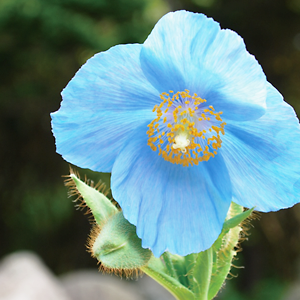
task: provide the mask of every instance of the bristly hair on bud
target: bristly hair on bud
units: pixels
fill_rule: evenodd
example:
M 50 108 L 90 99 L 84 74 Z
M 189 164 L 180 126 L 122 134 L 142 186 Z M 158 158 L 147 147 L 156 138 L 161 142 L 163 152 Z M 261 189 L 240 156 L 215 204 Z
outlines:
M 70 168 L 70 174 L 65 181 L 65 185 L 69 187 L 69 196 L 76 196 L 75 200 L 77 209 L 87 209 L 85 213 L 90 215 L 89 221 L 93 226 L 87 241 L 87 248 L 93 257 L 97 259 L 100 266 L 99 268 L 102 272 L 111 273 L 124 277 L 136 277 L 142 273 L 139 269 L 147 264 L 153 253 L 148 249 L 141 248 L 141 240 L 136 234 L 136 227 L 128 222 L 124 217 L 122 212 L 106 196 L 109 192 L 101 182 L 96 185 L 85 177 L 85 182 L 81 181 L 78 174 Z
M 106 266 L 97 258 L 94 252 L 93 247 L 97 238 L 99 235 L 101 230 L 100 226 L 96 225 L 95 224 L 92 228 L 87 240 L 87 245 L 86 243 L 87 250 L 91 255 L 93 258 L 97 259 L 98 268 L 100 272 L 109 274 L 113 274 L 119 277 L 129 279 L 134 279 L 140 277 L 145 273 L 138 268 L 127 269 L 125 268 L 114 268 Z
M 236 253 L 240 252 L 243 250 L 241 245 L 243 242 L 248 240 L 248 236 L 252 233 L 249 232 L 252 226 L 253 229 L 254 225 L 251 222 L 255 220 L 260 220 L 261 214 L 261 212 L 256 211 L 252 211 L 250 215 L 244 220 L 242 221 L 240 225 L 241 229 L 238 242 L 235 247 L 235 249 L 234 249 Z M 233 267 L 238 268 L 244 268 L 238 266 L 232 265 Z M 238 259 L 235 255 L 233 258 L 233 260 L 237 260 Z M 244 208 L 244 211 L 248 211 L 248 209 Z M 237 277 L 235 275 L 229 274 L 232 275 L 233 277 Z
M 231 273 L 232 267 L 237 268 L 243 268 L 243 266 L 237 266 L 233 264 L 233 261 L 238 259 L 236 256 L 238 252 L 242 251 L 241 243 L 247 239 L 250 221 L 257 218 L 257 214 L 253 213 L 253 209 L 249 210 L 246 210 L 242 207 L 232 202 L 224 224 L 222 233 L 213 246 L 213 265 L 211 277 L 211 282 L 209 292 L 209 299 L 214 298 L 222 287 L 225 285 L 225 280 L 236 276 Z M 227 278 L 229 274 L 231 277 Z
M 92 213 L 91 209 L 87 204 L 82 194 L 78 189 L 76 184 L 74 180 L 74 176 L 80 180 L 81 180 L 80 175 L 78 171 L 69 166 L 70 171 L 70 175 L 64 175 L 65 179 L 64 183 L 65 185 L 68 189 L 68 196 L 71 197 L 76 197 L 73 201 L 75 204 L 75 208 L 78 210 L 85 211 L 84 214 L 88 216 L 88 220 L 92 225 L 96 224 L 94 216 Z M 106 187 L 106 184 L 100 180 L 95 184 L 93 180 L 88 179 L 86 175 L 84 177 L 84 183 L 90 187 L 96 190 L 100 193 L 104 195 L 106 198 L 109 193 L 110 193 L 110 189 Z M 117 202 L 114 199 L 110 198 L 108 199 L 118 208 Z
M 239 276 L 237 274 L 233 274 L 231 271 L 233 268 L 238 269 L 242 269 L 245 267 L 243 266 L 239 266 L 234 264 L 233 262 L 239 260 L 237 256 L 237 254 L 243 250 L 242 245 L 243 242 L 248 240 L 248 236 L 252 233 L 249 232 L 251 227 L 254 227 L 252 223 L 250 223 L 254 220 L 259 220 L 261 216 L 261 213 L 257 211 L 252 211 L 250 215 L 244 220 L 241 222 L 240 227 L 239 237 L 237 242 L 233 248 L 234 254 L 231 261 L 230 271 L 228 273 L 226 280 L 230 280 L 233 278 L 235 278 Z M 222 286 L 223 289 L 225 285 L 225 281 Z M 244 208 L 244 211 L 247 211 L 249 209 Z M 230 275 L 232 277 L 227 277 Z M 235 228 L 231 229 L 232 230 Z
M 237 260 L 238 260 L 237 253 L 242 252 L 243 248 L 242 249 L 242 244 L 243 242 L 248 240 L 248 236 L 252 233 L 249 232 L 252 226 L 253 228 L 254 226 L 251 222 L 255 220 L 259 220 L 261 216 L 261 212 L 256 211 L 252 211 L 250 215 L 244 220 L 241 222 L 240 227 L 239 239 L 234 248 L 235 254 L 232 259 L 231 264 L 231 269 L 233 268 L 238 269 L 242 269 L 245 267 L 243 266 L 238 266 L 232 263 Z M 231 271 L 227 274 L 231 276 L 226 278 L 228 280 L 238 277 L 238 275 L 233 274 Z M 245 211 L 249 210 L 246 208 L 244 208 L 244 212 Z
M 120 211 L 109 218 L 103 226 L 94 226 L 89 237 L 88 244 L 88 249 L 92 256 L 101 262 L 100 269 L 106 272 L 113 273 L 117 275 L 121 275 L 127 277 L 133 277 L 139 275 L 140 273 L 139 269 L 147 265 L 153 253 L 148 249 L 141 248 L 141 240 L 136 234 L 136 227 L 127 221 L 124 217 L 121 211 Z

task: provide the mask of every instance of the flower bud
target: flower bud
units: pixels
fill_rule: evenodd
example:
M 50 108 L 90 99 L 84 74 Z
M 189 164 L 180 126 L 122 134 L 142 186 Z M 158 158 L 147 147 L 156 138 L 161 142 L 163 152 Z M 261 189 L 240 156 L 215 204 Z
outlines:
M 141 248 L 141 240 L 136 234 L 136 227 L 128 222 L 123 215 L 121 211 L 109 218 L 107 221 L 101 228 L 96 228 L 91 234 L 88 245 L 93 257 L 97 258 L 100 263 L 101 261 L 101 266 L 105 271 L 117 273 L 124 271 L 126 276 L 131 274 L 139 268 L 145 266 L 151 258 L 152 252 L 148 249 Z

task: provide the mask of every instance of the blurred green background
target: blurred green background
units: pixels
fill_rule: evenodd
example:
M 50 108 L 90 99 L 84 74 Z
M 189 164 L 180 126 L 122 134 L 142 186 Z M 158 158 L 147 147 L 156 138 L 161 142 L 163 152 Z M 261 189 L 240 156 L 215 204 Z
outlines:
M 82 212 L 76 211 L 64 185 L 62 175 L 68 174 L 69 165 L 55 151 L 55 144 L 51 131 L 49 114 L 59 108 L 61 91 L 83 63 L 94 54 L 119 43 L 142 43 L 160 17 L 169 11 L 181 9 L 204 13 L 218 21 L 223 28 L 229 28 L 239 33 L 244 39 L 250 53 L 254 54 L 262 66 L 270 82 L 284 95 L 286 99 L 300 114 L 300 0 L 112 0 L 0 0 L 0 195 L 0 258 L 13 251 L 27 249 L 37 252 L 51 269 L 57 274 L 80 268 L 96 268 L 96 263 L 85 250 L 85 245 L 90 226 L 86 216 Z M 288 286 L 299 274 L 300 252 L 300 205 L 291 209 L 262 215 L 260 221 L 254 221 L 249 240 L 243 243 L 243 250 L 235 264 L 246 269 L 233 269 L 233 275 L 238 274 L 238 278 L 231 280 L 222 294 L 222 299 L 279 299 Z M 78 169 L 82 176 L 86 175 L 96 181 L 101 179 L 109 183 L 109 175 Z

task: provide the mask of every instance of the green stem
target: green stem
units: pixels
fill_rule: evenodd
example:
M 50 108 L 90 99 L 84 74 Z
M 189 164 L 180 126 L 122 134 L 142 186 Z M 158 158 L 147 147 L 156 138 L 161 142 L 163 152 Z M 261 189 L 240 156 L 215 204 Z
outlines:
M 211 279 L 212 272 L 213 258 L 212 247 L 204 251 L 199 253 L 197 259 L 194 269 L 194 291 L 196 296 L 195 299 L 200 300 L 210 300 L 208 297 L 209 290 Z
M 165 263 L 170 276 L 175 279 L 179 281 L 176 270 L 175 270 L 170 254 L 168 252 L 164 252 L 162 256 Z
M 197 255 L 195 252 L 184 257 L 186 269 L 186 277 L 188 281 L 188 287 L 190 290 L 194 290 L 193 287 L 195 283 L 193 275 L 194 271 L 193 272 L 197 259 Z
M 163 264 L 162 263 L 160 259 L 153 257 L 152 257 L 146 266 L 140 268 L 142 271 L 155 280 L 165 288 L 178 300 L 194 300 L 196 299 L 194 293 L 187 288 L 178 281 L 167 274 L 167 270 Z

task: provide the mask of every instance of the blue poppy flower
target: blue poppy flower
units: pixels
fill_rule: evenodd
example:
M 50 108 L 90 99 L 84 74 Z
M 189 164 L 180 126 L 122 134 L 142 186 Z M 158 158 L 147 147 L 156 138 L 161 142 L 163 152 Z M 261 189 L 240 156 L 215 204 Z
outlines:
M 59 110 L 52 114 L 52 125 L 58 152 L 68 161 L 78 166 L 102 172 L 112 172 L 111 185 L 113 195 L 123 209 L 124 216 L 137 227 L 137 234 L 142 240 L 142 245 L 151 249 L 157 257 L 166 250 L 181 255 L 203 251 L 212 245 L 220 233 L 231 201 L 250 208 L 255 206 L 257 210 L 267 212 L 289 207 L 299 202 L 300 182 L 300 135 L 299 124 L 293 109 L 285 102 L 279 92 L 267 81 L 262 69 L 254 57 L 247 52 L 242 38 L 234 31 L 221 29 L 218 23 L 202 14 L 178 11 L 166 14 L 156 25 L 144 44 L 118 45 L 93 57 L 80 69 L 62 92 L 63 101 Z

